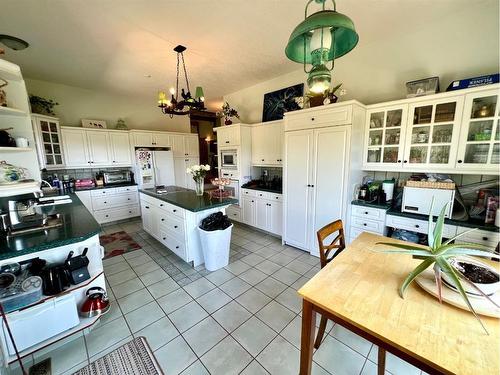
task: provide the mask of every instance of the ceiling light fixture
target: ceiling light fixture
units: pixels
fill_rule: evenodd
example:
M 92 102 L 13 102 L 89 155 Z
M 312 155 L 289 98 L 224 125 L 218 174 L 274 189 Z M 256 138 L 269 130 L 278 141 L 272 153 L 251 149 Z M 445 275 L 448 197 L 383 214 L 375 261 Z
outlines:
M 326 0 L 308 0 L 305 10 L 305 19 L 295 28 L 290 36 L 288 43 L 285 49 L 286 56 L 291 60 L 303 64 L 305 73 L 309 73 L 307 83 L 311 92 L 320 94 L 329 88 L 331 81 L 331 72 L 334 67 L 334 60 L 344 55 L 352 50 L 358 42 L 359 38 L 355 30 L 354 24 L 350 18 L 336 11 L 336 5 L 335 0 L 332 0 L 333 6 L 333 10 L 329 10 L 325 8 Z M 308 16 L 308 7 L 313 1 L 322 6 L 321 10 Z M 308 72 L 306 64 L 311 64 L 312 67 Z M 327 62 L 331 62 L 330 67 Z
M 19 38 L 12 36 L 8 35 L 0 34 L 0 42 L 10 49 L 18 51 L 18 50 L 22 50 L 26 49 L 29 45 L 29 43 Z
M 188 115 L 193 109 L 198 110 L 205 110 L 204 101 L 205 100 L 202 87 L 198 86 L 195 91 L 195 98 L 192 98 L 189 84 L 188 77 L 185 65 L 183 52 L 186 50 L 186 47 L 179 45 L 174 48 L 174 50 L 177 54 L 177 62 L 176 87 L 169 90 L 171 98 L 167 100 L 167 94 L 163 91 L 158 92 L 158 105 L 164 114 L 168 114 L 172 119 L 174 115 Z M 179 100 L 179 69 L 181 61 L 186 83 L 186 92 L 184 88 L 181 91 L 181 100 Z

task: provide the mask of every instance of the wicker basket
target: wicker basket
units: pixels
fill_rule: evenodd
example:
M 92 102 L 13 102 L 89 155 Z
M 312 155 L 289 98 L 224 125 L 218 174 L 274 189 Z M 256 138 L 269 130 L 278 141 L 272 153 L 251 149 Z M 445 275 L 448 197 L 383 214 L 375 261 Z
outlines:
M 455 188 L 455 183 L 453 182 L 440 182 L 418 181 L 412 181 L 410 180 L 406 182 L 406 186 L 410 187 L 425 188 L 443 189 L 446 190 L 454 190 Z

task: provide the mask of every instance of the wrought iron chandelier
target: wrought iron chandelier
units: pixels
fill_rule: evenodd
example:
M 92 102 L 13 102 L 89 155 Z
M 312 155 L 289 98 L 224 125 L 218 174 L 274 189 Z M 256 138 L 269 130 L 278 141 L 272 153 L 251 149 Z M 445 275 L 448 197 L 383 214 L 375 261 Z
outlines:
M 158 92 L 158 105 L 162 112 L 173 118 L 174 115 L 186 115 L 190 114 L 191 110 L 205 110 L 204 101 L 204 95 L 202 87 L 196 87 L 195 95 L 194 99 L 191 94 L 188 77 L 184 60 L 183 52 L 186 50 L 186 46 L 179 45 L 174 48 L 174 50 L 177 54 L 177 62 L 176 87 L 169 90 L 171 98 L 167 99 L 166 93 L 163 91 Z M 183 87 L 180 94 L 181 98 L 179 98 L 179 73 L 180 62 L 182 66 L 186 83 L 186 87 L 187 93 Z
M 325 4 L 327 0 L 308 0 L 305 10 L 305 19 L 293 30 L 285 50 L 286 56 L 291 60 L 303 64 L 305 73 L 308 73 L 308 77 L 307 82 L 311 92 L 318 94 L 323 92 L 330 87 L 331 79 L 331 72 L 334 67 L 334 60 L 344 55 L 352 50 L 358 42 L 359 37 L 356 32 L 354 24 L 350 18 L 343 14 L 337 12 L 335 0 L 332 0 L 333 6 L 333 10 L 326 9 Z M 321 10 L 309 15 L 308 14 L 308 7 L 312 2 L 321 5 Z M 312 68 L 307 71 L 306 64 L 311 64 Z M 328 67 L 328 62 L 332 63 Z

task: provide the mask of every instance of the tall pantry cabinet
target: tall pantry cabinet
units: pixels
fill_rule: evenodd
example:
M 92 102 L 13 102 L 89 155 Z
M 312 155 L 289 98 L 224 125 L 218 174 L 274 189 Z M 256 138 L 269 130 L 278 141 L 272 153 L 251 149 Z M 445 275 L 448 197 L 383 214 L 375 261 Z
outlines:
M 361 169 L 362 159 L 362 142 L 365 114 L 364 106 L 354 100 L 353 101 L 287 113 L 285 117 L 284 203 L 283 217 L 284 223 L 283 242 L 309 252 L 313 255 L 319 256 L 316 234 L 317 230 L 329 223 L 338 219 L 343 221 L 346 234 L 349 226 L 347 210 L 352 199 L 355 184 L 361 181 L 363 174 Z

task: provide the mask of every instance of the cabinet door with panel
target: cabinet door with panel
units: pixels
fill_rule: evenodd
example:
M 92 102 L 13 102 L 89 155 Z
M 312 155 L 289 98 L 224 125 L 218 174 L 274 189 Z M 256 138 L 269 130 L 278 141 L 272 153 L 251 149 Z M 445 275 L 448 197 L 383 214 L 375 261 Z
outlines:
M 230 146 L 236 146 L 240 144 L 240 126 L 231 126 L 229 127 L 221 127 L 217 128 L 217 141 L 219 147 Z
M 268 139 L 266 136 L 264 126 L 255 126 L 251 128 L 252 144 L 252 165 L 260 165 L 265 164 L 266 160 L 266 151 L 268 147 Z
M 253 226 L 255 226 L 256 218 L 256 207 L 255 198 L 251 197 L 243 197 L 241 201 L 242 201 L 242 221 L 246 224 Z
M 325 225 L 336 220 L 341 219 L 345 221 L 346 186 L 348 178 L 348 171 L 350 148 L 350 127 L 346 126 L 338 126 L 314 131 L 314 135 L 313 174 L 312 183 L 309 189 L 312 191 L 312 209 L 311 216 L 312 224 L 307 231 L 310 235 L 309 240 L 309 247 L 312 255 L 319 255 L 316 240 L 316 232 Z
M 255 224 L 254 224 L 257 228 L 268 231 L 269 230 L 268 225 L 268 207 L 269 203 L 267 200 L 256 198 L 255 202 Z
M 404 139 L 406 127 L 408 105 L 404 105 L 373 109 L 367 111 L 366 121 L 365 142 L 363 161 L 364 168 L 374 168 L 401 167 L 404 154 Z
M 153 142 L 152 133 L 146 132 L 134 132 L 133 135 L 133 142 L 134 146 L 141 146 L 148 147 L 153 146 Z
M 284 238 L 287 243 L 303 249 L 308 249 L 310 232 L 308 219 L 310 215 L 310 195 L 311 191 L 310 182 L 312 173 L 313 139 L 313 130 L 300 130 L 285 133 L 285 158 L 287 161 L 284 178 L 286 203 L 284 216 L 286 221 L 284 227 Z
M 111 159 L 112 165 L 121 166 L 126 166 L 131 165 L 131 152 L 129 134 L 126 132 L 110 132 L 109 137 L 111 153 Z
M 67 167 L 89 167 L 91 164 L 91 160 L 88 152 L 87 139 L 86 132 L 82 129 L 74 129 L 65 127 L 61 129 L 61 133 L 64 146 L 64 154 Z
M 37 144 L 37 148 L 40 165 L 41 168 L 53 169 L 62 168 L 64 167 L 62 140 L 60 130 L 59 119 L 42 116 L 32 115 L 33 126 Z
M 96 130 L 86 131 L 87 135 L 88 147 L 91 164 L 93 166 L 110 165 L 112 160 L 111 159 L 110 144 L 109 133 L 105 131 Z
M 186 135 L 188 136 L 184 136 L 184 150 L 186 155 L 184 156 L 195 157 L 199 156 L 199 139 L 197 135 Z
M 500 107 L 498 94 L 498 90 L 486 90 L 480 92 L 468 94 L 465 98 L 464 109 L 456 167 L 460 170 L 471 170 L 481 172 L 498 172 L 500 161 Z
M 159 147 L 170 147 L 171 145 L 170 135 L 165 133 L 153 133 L 153 145 Z
M 179 134 L 180 135 L 175 134 L 177 135 L 171 135 L 170 137 L 171 145 L 174 157 L 185 157 L 186 155 L 184 140 L 184 136 Z
M 463 102 L 463 96 L 458 96 L 435 100 L 424 101 L 410 104 L 408 111 L 408 123 L 406 128 L 404 161 L 403 168 L 407 168 L 411 170 L 428 170 L 430 166 L 434 170 L 455 168 L 455 164 L 462 116 Z
M 282 235 L 283 219 L 283 206 L 281 202 L 275 201 L 268 201 L 268 221 L 267 228 L 268 226 L 268 231 L 277 235 Z
M 178 186 L 182 187 L 186 187 L 187 183 L 187 180 L 188 176 L 186 172 L 186 158 L 182 157 L 184 158 L 174 158 L 174 167 L 175 185 Z

